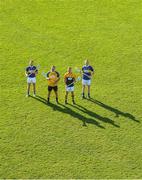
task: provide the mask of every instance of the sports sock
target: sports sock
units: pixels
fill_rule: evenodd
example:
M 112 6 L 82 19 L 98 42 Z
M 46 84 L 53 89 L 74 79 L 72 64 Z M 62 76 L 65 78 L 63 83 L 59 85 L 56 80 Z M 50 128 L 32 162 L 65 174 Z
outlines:
M 82 93 L 82 97 L 85 97 L 85 95 L 86 94 Z
M 74 97 L 74 95 L 72 95 L 72 100 L 73 104 L 75 104 Z
M 72 95 L 72 101 L 74 101 L 74 95 Z
M 56 101 L 58 104 L 58 97 L 56 97 Z
M 67 104 L 67 95 L 65 95 L 65 104 Z

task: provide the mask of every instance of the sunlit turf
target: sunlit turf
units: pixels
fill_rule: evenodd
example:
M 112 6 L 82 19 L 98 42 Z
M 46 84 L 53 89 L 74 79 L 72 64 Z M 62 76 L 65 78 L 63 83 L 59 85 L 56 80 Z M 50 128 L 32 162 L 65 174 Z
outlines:
M 142 177 L 142 127 L 141 123 L 142 119 L 142 102 L 141 98 L 142 88 L 142 22 L 142 0 L 100 0 L 92 1 L 78 0 L 74 1 L 66 0 L 59 1 L 45 0 L 0 0 L 1 38 L 1 50 L 0 57 L 1 69 L 0 73 L 1 91 L 1 109 L 0 132 L 0 178 L 73 178 L 77 179 L 82 178 L 129 178 L 133 179 Z M 82 67 L 85 58 L 89 59 L 91 64 L 95 69 L 95 74 L 92 83 L 91 92 L 92 99 L 81 100 L 81 82 L 76 83 L 75 94 L 76 105 L 71 105 L 71 97 L 69 100 L 69 105 L 64 106 L 64 100 L 65 90 L 63 80 L 63 76 L 68 66 L 77 67 Z M 47 83 L 40 73 L 47 72 L 54 63 L 61 76 L 59 87 L 59 106 L 55 102 L 54 94 L 52 95 L 51 104 L 46 105 L 47 91 Z M 37 98 L 31 97 L 25 99 L 26 89 L 26 79 L 24 75 L 24 71 L 30 58 L 34 59 L 36 65 L 40 64 L 41 68 L 37 77 Z

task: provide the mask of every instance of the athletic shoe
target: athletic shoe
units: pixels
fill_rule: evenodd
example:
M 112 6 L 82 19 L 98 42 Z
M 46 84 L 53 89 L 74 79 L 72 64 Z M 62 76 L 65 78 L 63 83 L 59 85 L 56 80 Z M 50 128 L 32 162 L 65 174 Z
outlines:
M 82 96 L 82 99 L 85 99 L 85 96 Z
M 33 94 L 33 97 L 36 97 L 36 94 Z
M 72 103 L 75 104 L 75 101 L 73 99 Z
M 89 100 L 91 98 L 89 94 L 88 95 Z
M 26 94 L 26 97 L 29 97 L 29 94 Z
M 80 94 L 82 95 L 82 99 L 85 99 L 85 93 Z
M 59 104 L 58 99 L 57 97 L 56 99 L 56 103 Z
M 48 105 L 50 102 L 48 97 L 47 102 Z

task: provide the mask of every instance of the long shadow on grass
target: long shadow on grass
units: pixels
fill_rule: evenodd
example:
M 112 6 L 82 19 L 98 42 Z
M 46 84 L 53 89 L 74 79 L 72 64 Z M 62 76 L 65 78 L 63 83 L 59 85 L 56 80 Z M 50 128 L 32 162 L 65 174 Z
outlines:
M 71 106 L 86 114 L 87 114 L 92 117 L 105 123 L 108 123 L 118 128 L 121 127 L 119 125 L 115 124 L 115 122 L 109 118 L 100 116 L 101 115 L 94 113 L 96 112 L 91 111 L 84 107 L 78 104 L 74 105 L 69 104 L 71 105 L 69 106 Z
M 124 117 L 129 118 L 129 119 L 139 123 L 141 122 L 134 117 L 136 116 L 133 116 L 133 115 L 129 113 L 123 112 L 117 109 L 103 103 L 95 99 L 91 98 L 89 99 L 88 100 L 104 108 L 105 109 L 106 109 L 116 114 L 116 117 L 119 117 L 120 115 Z
M 45 100 L 43 97 L 39 96 L 35 97 L 31 96 L 29 96 L 36 100 L 46 105 L 47 106 L 51 107 L 54 111 L 59 111 L 66 114 L 69 114 L 73 117 L 80 120 L 81 122 L 82 120 L 83 126 L 87 126 L 86 122 L 87 123 L 89 123 L 97 126 L 98 127 L 105 129 L 101 124 L 100 126 L 100 123 L 95 120 L 91 118 L 87 118 L 79 113 L 78 113 L 70 108 L 64 105 L 59 103 L 58 105 L 51 103 L 47 104 L 46 98 Z M 99 118 L 99 114 L 97 117 L 96 115 L 96 120 L 98 116 Z M 101 117 L 102 119 L 104 118 L 102 117 Z

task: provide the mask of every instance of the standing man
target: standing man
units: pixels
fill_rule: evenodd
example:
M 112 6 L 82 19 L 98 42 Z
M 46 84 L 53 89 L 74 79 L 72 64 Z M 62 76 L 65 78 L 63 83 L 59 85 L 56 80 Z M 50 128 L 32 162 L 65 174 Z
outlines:
M 51 102 L 50 101 L 50 99 L 51 91 L 54 90 L 56 98 L 56 102 L 58 103 L 58 82 L 60 79 L 60 75 L 56 70 L 55 72 L 56 67 L 54 66 L 52 66 L 50 71 L 47 73 L 48 87 L 48 92 L 47 103 Z
M 26 97 L 29 97 L 30 93 L 30 87 L 32 83 L 33 85 L 33 95 L 35 98 L 36 94 L 36 76 L 38 73 L 37 67 L 33 65 L 34 63 L 34 61 L 32 60 L 30 60 L 29 65 L 26 69 L 25 74 L 27 77 L 27 92 Z
M 82 68 L 82 97 L 84 100 L 85 96 L 85 88 L 87 85 L 88 89 L 88 98 L 90 98 L 90 88 L 92 75 L 94 74 L 94 70 L 92 66 L 89 65 L 89 61 L 87 60 L 85 60 L 85 64 Z
M 68 93 L 71 92 L 72 99 L 72 103 L 75 104 L 74 97 L 74 85 L 76 77 L 76 75 L 72 73 L 72 68 L 70 67 L 68 67 L 67 71 L 64 76 L 64 80 L 66 87 L 65 101 L 65 105 L 66 103 L 67 105 Z

